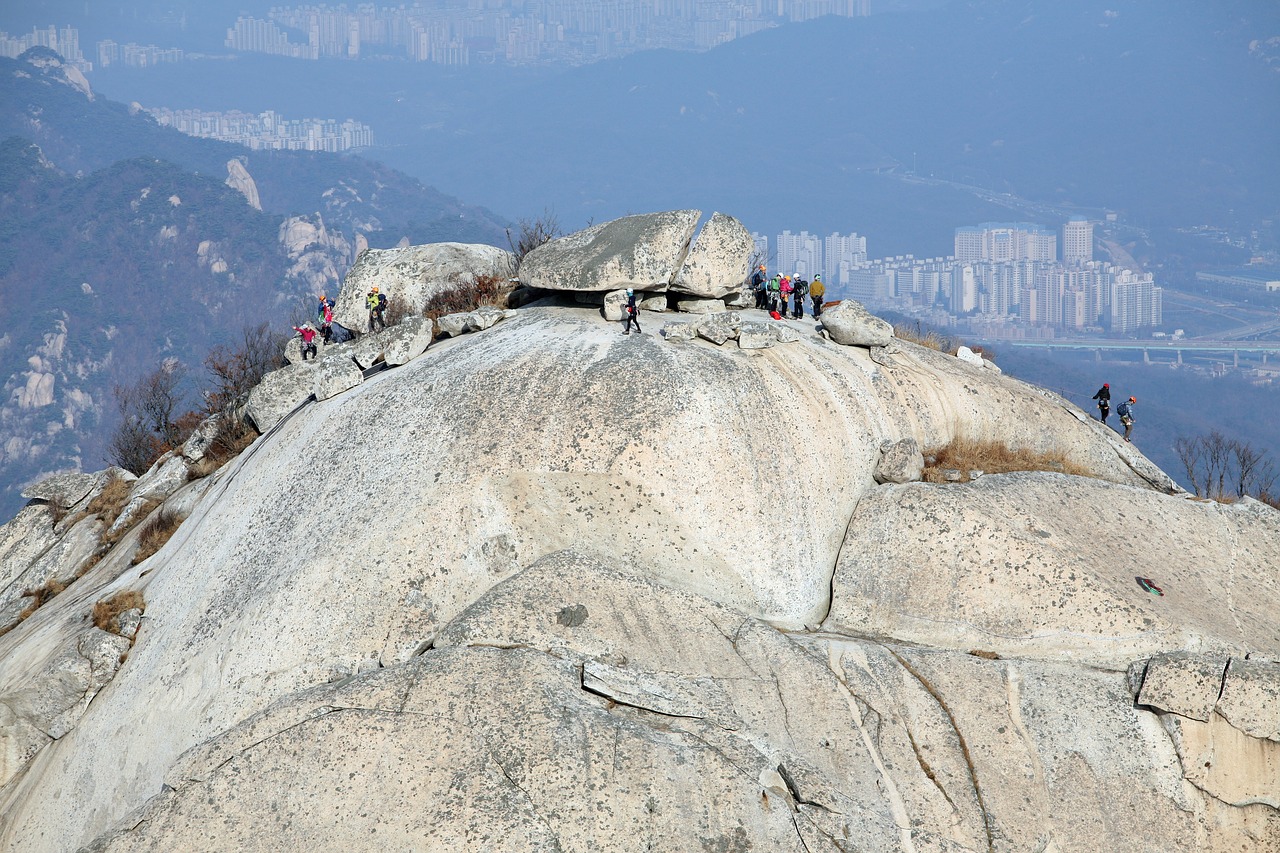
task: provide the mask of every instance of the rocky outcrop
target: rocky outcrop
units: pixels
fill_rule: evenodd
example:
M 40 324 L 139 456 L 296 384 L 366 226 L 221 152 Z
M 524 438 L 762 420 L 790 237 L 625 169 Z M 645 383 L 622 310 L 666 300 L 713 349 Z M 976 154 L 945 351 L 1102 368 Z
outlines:
M 845 300 L 823 310 L 821 321 L 823 327 L 835 342 L 843 345 L 868 347 L 888 345 L 894 336 L 892 327 L 888 322 L 869 313 L 860 303 L 850 300 Z
M 530 251 L 521 261 L 517 274 L 522 283 L 531 287 L 561 291 L 609 291 L 631 289 L 660 292 L 668 289 L 684 262 L 701 213 L 695 209 L 629 216 L 597 225 L 571 235 L 553 240 Z
M 250 206 L 257 210 L 262 210 L 256 183 L 246 168 L 245 161 L 240 158 L 233 158 L 227 162 L 228 176 L 226 181 L 227 185 L 243 195 Z
M 671 290 L 698 297 L 721 299 L 733 292 L 740 291 L 749 273 L 751 255 L 755 248 L 750 233 L 742 223 L 733 217 L 716 212 L 705 225 L 694 242 L 672 284 Z
M 368 328 L 368 313 L 364 300 L 370 288 L 376 285 L 389 299 L 400 298 L 409 314 L 420 314 L 432 298 L 445 291 L 474 282 L 479 277 L 509 278 L 514 268 L 514 258 L 510 252 L 493 246 L 450 242 L 411 246 L 383 250 L 369 249 L 361 253 L 344 280 L 334 310 L 336 321 L 349 328 L 362 331 Z
M 174 540 L 140 566 L 123 571 L 114 553 L 0 641 L 0 702 L 65 649 L 104 590 L 146 585 L 147 613 L 128 658 L 64 736 L 38 745 L 0 792 L 0 848 L 169 850 L 205 846 L 352 849 L 374 836 L 390 848 L 814 850 L 1241 850 L 1267 843 L 1279 832 L 1268 710 L 1280 598 L 1268 572 L 1280 561 L 1280 514 L 1255 503 L 1207 504 L 1155 487 L 1124 443 L 1060 397 L 906 341 L 847 347 L 806 331 L 781 348 L 737 348 L 695 339 L 676 347 L 651 334 L 624 338 L 593 309 L 540 305 L 516 311 L 486 333 L 442 340 L 415 359 L 283 421 L 209 481 Z M 1082 475 L 1042 472 L 988 476 L 963 484 L 901 483 L 910 452 L 975 434 L 1012 447 L 1059 451 Z M 1140 695 L 1205 716 L 1192 674 L 1214 666 L 1166 667 L 1170 686 L 1158 690 L 1160 661 L 1180 653 L 1227 664 L 1207 722 L 1136 700 Z M 779 436 L 802 441 L 805 458 L 776 465 Z M 1164 596 L 1141 589 L 1134 576 L 1154 577 Z M 316 469 L 316 446 L 340 447 Z

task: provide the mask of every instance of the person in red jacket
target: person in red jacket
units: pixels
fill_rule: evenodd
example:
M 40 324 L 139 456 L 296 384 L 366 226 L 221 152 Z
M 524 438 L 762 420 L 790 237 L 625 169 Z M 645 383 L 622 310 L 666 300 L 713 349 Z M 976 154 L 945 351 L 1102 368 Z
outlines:
M 313 360 L 317 358 L 317 347 L 314 341 L 317 331 L 308 323 L 301 327 L 293 327 L 294 331 L 298 332 L 302 338 L 302 360 L 306 362 L 309 351 Z

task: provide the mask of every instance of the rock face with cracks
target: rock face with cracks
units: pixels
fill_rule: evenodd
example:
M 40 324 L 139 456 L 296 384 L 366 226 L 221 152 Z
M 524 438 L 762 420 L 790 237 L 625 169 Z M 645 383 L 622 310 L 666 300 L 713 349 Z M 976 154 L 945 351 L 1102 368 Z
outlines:
M 145 591 L 146 613 L 124 663 L 83 676 L 94 696 L 59 719 L 56 738 L 40 731 L 71 698 L 0 705 L 0 732 L 11 776 L 0 789 L 0 850 L 360 849 L 499 850 L 1233 851 L 1274 848 L 1280 833 L 1275 720 L 1280 514 L 1253 501 L 1224 507 L 1182 495 L 1132 447 L 1056 395 L 904 341 L 843 346 L 809 330 L 785 346 L 743 349 L 694 338 L 674 346 L 653 335 L 625 338 L 593 308 L 523 308 L 485 332 L 453 338 L 328 400 L 306 403 L 214 476 L 177 492 L 191 515 L 161 551 L 135 567 L 114 553 L 0 639 L 0 695 L 50 695 L 95 601 L 120 590 Z M 934 449 L 960 436 L 1061 453 L 1089 477 L 1030 471 L 938 486 L 887 473 L 891 449 Z M 805 456 L 775 466 L 779 437 L 800 437 Z M 1134 576 L 1155 578 L 1163 597 L 1141 590 Z M 338 447 L 316 471 L 316 447 Z

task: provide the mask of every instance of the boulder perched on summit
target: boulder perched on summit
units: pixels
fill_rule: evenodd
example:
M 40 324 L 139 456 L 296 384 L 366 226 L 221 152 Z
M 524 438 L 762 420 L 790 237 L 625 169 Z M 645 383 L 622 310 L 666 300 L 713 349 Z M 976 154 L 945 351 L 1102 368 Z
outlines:
M 824 309 L 821 318 L 822 326 L 836 343 L 848 346 L 858 346 L 867 347 L 887 345 L 894 337 L 892 326 L 886 321 L 869 313 L 861 303 L 851 300 L 844 300 L 833 306 Z
M 467 284 L 482 276 L 510 277 L 515 266 L 513 253 L 490 245 L 446 242 L 385 249 L 369 249 L 361 253 L 343 281 L 334 309 L 335 320 L 345 327 L 362 331 L 368 328 L 368 313 L 364 300 L 370 288 L 376 286 L 389 298 L 401 298 L 410 314 L 419 314 L 430 299 L 439 293 Z
M 748 276 L 751 256 L 755 248 L 750 232 L 738 219 L 716 211 L 701 230 L 694 242 L 672 284 L 673 291 L 706 298 L 720 299 L 743 288 Z
M 521 261 L 517 275 L 521 282 L 530 287 L 561 291 L 588 291 L 603 292 L 629 288 L 648 291 L 667 291 L 684 262 L 702 211 L 697 210 L 679 210 L 657 213 L 633 215 L 603 223 L 549 242 L 530 251 Z

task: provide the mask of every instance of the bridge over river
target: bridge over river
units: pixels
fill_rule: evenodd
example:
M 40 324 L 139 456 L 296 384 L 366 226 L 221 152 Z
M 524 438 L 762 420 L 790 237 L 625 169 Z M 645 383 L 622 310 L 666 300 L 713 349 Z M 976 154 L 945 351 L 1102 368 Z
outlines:
M 1186 358 L 1225 362 L 1229 359 L 1235 367 L 1239 367 L 1241 356 L 1266 364 L 1271 356 L 1280 361 L 1280 341 L 1252 341 L 1192 339 L 1133 341 L 1083 338 L 1070 339 L 1038 340 L 997 339 L 982 342 L 997 347 L 1016 347 L 1058 351 L 1093 351 L 1097 361 L 1101 361 L 1105 352 L 1141 354 L 1144 363 L 1152 363 L 1154 353 L 1159 361 L 1166 360 L 1182 364 Z

